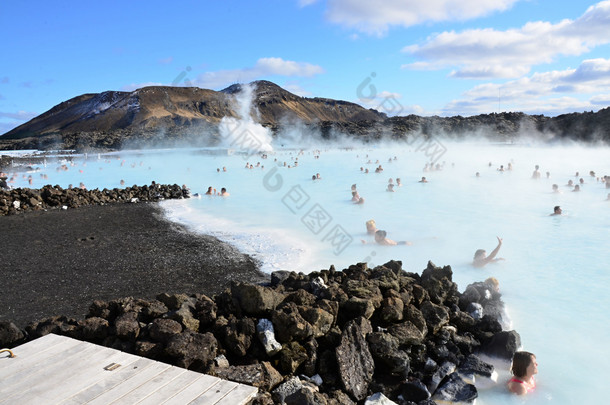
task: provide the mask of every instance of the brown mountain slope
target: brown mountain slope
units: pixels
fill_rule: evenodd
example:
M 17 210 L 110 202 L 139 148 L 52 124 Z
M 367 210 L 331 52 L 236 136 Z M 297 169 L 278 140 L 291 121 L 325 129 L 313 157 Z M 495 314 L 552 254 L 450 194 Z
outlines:
M 216 91 L 191 87 L 174 87 L 156 86 L 146 87 L 130 92 L 107 91 L 102 93 L 81 95 L 60 104 L 0 137 L 0 149 L 9 147 L 26 148 L 74 148 L 90 146 L 112 148 L 120 147 L 126 140 L 181 140 L 195 135 L 199 144 L 213 144 L 218 135 L 217 124 L 225 117 L 238 117 L 239 102 L 242 97 L 242 85 L 233 85 L 221 91 Z M 283 122 L 299 121 L 310 124 L 326 121 L 349 123 L 365 120 L 384 120 L 385 116 L 373 110 L 367 110 L 357 104 L 320 98 L 304 98 L 293 94 L 270 82 L 258 81 L 253 83 L 251 116 L 264 126 L 276 128 Z
M 151 86 L 128 92 L 109 91 L 97 94 L 85 94 L 61 103 L 26 123 L 0 136 L 0 149 L 86 149 L 90 148 L 117 149 L 124 147 L 147 147 L 153 144 L 206 146 L 216 144 L 220 136 L 218 125 L 224 117 L 238 117 L 246 95 L 251 93 L 250 117 L 257 122 L 277 133 L 290 126 L 303 124 L 327 139 L 337 133 L 348 134 L 366 140 L 373 140 L 385 137 L 402 138 L 416 137 L 422 134 L 427 137 L 440 135 L 458 137 L 473 133 L 500 140 L 511 139 L 526 134 L 546 140 L 566 138 L 578 140 L 610 140 L 610 108 L 594 112 L 575 113 L 551 117 L 513 112 L 493 113 L 467 117 L 424 117 L 413 115 L 389 118 L 384 114 L 371 109 L 366 109 L 357 104 L 339 100 L 300 97 L 268 81 L 255 81 L 248 85 L 236 84 L 219 91 L 188 87 Z

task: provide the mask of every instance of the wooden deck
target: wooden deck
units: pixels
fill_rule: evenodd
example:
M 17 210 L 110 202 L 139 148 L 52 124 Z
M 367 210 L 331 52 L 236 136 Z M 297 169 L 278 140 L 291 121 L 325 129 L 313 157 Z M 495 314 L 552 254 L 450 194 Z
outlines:
M 221 379 L 101 346 L 63 336 L 50 334 L 17 347 L 12 350 L 16 357 L 10 359 L 7 352 L 0 354 L 0 405 L 27 404 L 37 405 L 44 404 L 148 404 L 152 405 L 169 404 L 177 405 L 192 404 L 245 404 L 257 394 L 257 388 Z

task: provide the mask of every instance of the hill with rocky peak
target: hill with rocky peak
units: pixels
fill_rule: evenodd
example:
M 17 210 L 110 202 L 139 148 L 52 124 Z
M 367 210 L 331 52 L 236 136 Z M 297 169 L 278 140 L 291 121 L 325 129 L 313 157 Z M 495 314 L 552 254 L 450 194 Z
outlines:
M 190 87 L 150 86 L 131 91 L 107 91 L 96 94 L 84 94 L 61 103 L 26 123 L 0 136 L 0 149 L 74 149 L 78 150 L 99 149 L 119 149 L 126 146 L 141 147 L 157 144 L 168 146 L 187 143 L 194 146 L 212 146 L 219 142 L 219 124 L 224 117 L 240 118 L 240 110 L 246 102 L 250 101 L 249 117 L 276 134 L 292 127 L 304 127 L 320 134 L 321 138 L 330 138 L 339 133 L 348 135 L 367 141 L 390 137 L 403 139 L 422 134 L 429 136 L 441 134 L 445 136 L 460 137 L 469 134 L 481 134 L 497 140 L 508 140 L 526 133 L 533 134 L 543 139 L 610 140 L 610 108 L 594 112 L 576 113 L 550 117 L 520 113 L 496 113 L 465 117 L 423 117 L 415 115 L 388 117 L 383 113 L 350 102 L 317 97 L 311 98 L 298 96 L 269 81 L 250 82 L 252 100 L 243 100 L 247 93 L 243 84 L 235 84 L 219 91 Z

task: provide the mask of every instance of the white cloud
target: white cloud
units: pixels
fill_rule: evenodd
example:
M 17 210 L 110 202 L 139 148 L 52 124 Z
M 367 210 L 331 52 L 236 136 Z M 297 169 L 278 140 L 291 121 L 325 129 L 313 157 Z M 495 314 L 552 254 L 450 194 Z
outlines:
M 273 75 L 291 77 L 311 77 L 324 72 L 322 67 L 308 63 L 302 62 L 287 61 L 280 58 L 275 58 L 260 58 L 253 67 L 231 70 L 224 70 L 212 72 L 207 72 L 200 75 L 193 81 L 193 85 L 205 88 L 221 88 L 233 83 L 244 82 L 248 82 Z
M 319 1 L 317 0 L 299 0 L 299 6 L 301 7 L 305 7 L 313 4 Z
M 171 64 L 173 61 L 173 56 L 172 58 L 171 56 L 166 58 L 160 59 L 157 61 L 161 64 Z
M 351 0 L 328 0 L 326 16 L 332 22 L 358 30 L 369 34 L 384 35 L 391 26 L 402 26 L 407 27 L 427 22 L 452 21 L 462 21 L 487 15 L 499 11 L 504 11 L 510 7 L 519 0 L 430 0 L 426 1 L 416 0 L 385 0 L 373 1 Z M 300 5 L 312 3 L 314 1 L 301 0 Z
M 324 72 L 322 67 L 308 63 L 283 60 L 282 58 L 271 58 L 260 58 L 253 67 L 243 68 L 245 69 L 223 70 L 212 72 L 206 72 L 195 77 L 190 66 L 178 74 L 172 83 L 165 84 L 157 82 L 131 83 L 121 87 L 121 91 L 131 91 L 148 86 L 184 86 L 191 87 L 193 86 L 210 89 L 220 89 L 235 83 L 244 83 L 270 76 L 301 77 L 311 77 Z
M 541 113 L 553 115 L 568 112 L 597 109 L 610 104 L 610 59 L 586 59 L 575 69 L 537 73 L 525 77 L 500 84 L 496 83 L 487 83 L 478 85 L 462 94 L 463 99 L 451 101 L 444 109 L 444 115 L 488 113 L 494 111 L 521 111 L 529 113 Z
M 120 90 L 122 91 L 126 91 L 130 92 L 140 88 L 151 86 L 164 86 L 164 84 L 157 82 L 145 82 L 143 83 L 133 83 L 126 85 L 122 86 Z
M 605 93 L 607 94 L 599 94 L 591 98 L 590 102 L 594 105 L 598 105 L 604 107 L 610 106 L 610 93 Z
M 6 118 L 19 121 L 26 121 L 31 119 L 38 115 L 37 113 L 23 111 L 11 112 L 1 112 L 0 110 L 0 118 Z
M 412 114 L 421 114 L 425 111 L 420 105 L 405 105 L 399 100 L 403 98 L 401 94 L 387 91 L 382 91 L 370 97 L 362 97 L 356 100 L 355 102 L 368 109 L 374 109 L 389 116 L 402 116 Z
M 595 46 L 610 43 L 608 32 L 610 25 L 610 0 L 605 0 L 587 9 L 581 17 L 575 20 L 564 20 L 555 24 L 547 22 L 530 22 L 520 28 L 501 31 L 493 29 L 473 29 L 460 32 L 450 31 L 431 36 L 424 44 L 405 46 L 402 50 L 419 60 L 413 63 L 403 65 L 403 68 L 414 69 L 448 67 L 457 67 L 450 76 L 461 78 L 484 78 L 499 77 L 506 78 L 517 77 L 527 73 L 533 65 L 552 62 L 557 56 L 577 56 L 589 51 Z
M 302 88 L 298 83 L 294 82 L 287 82 L 282 85 L 282 88 L 296 95 L 303 97 L 308 97 L 312 95 L 312 93 Z

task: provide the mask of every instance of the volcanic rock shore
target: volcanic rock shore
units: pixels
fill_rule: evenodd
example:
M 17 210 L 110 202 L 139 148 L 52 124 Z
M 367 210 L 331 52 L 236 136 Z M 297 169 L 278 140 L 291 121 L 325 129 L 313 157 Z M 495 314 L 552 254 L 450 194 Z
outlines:
M 384 396 L 398 404 L 472 403 L 477 396 L 474 379 L 494 379 L 494 367 L 480 360 L 481 353 L 510 359 L 520 345 L 519 335 L 514 331 L 501 330 L 503 303 L 493 279 L 469 285 L 463 293 L 458 292 L 450 266 L 438 267 L 430 262 L 421 274 L 406 272 L 397 260 L 372 269 L 362 262 L 341 271 L 330 269 L 305 274 L 285 271 L 271 273 L 271 283 L 256 284 L 233 281 L 225 291 L 212 297 L 201 294 L 160 294 L 154 299 L 126 298 L 92 302 L 85 320 L 59 316 L 32 323 L 22 329 L 7 321 L 0 323 L 0 345 L 11 347 L 50 333 L 65 335 L 258 387 L 259 394 L 252 404 L 343 404 L 382 403 Z
M 82 188 L 72 188 L 64 189 L 57 185 L 53 186 L 47 185 L 40 189 L 23 188 L 9 189 L 0 188 L 0 215 L 10 215 L 22 212 L 41 210 L 52 208 L 77 208 L 83 206 L 130 202 L 155 202 L 167 199 L 174 199 L 189 198 L 190 194 L 188 188 L 175 185 L 164 185 L 153 182 L 150 186 L 146 185 L 123 188 L 89 190 Z

